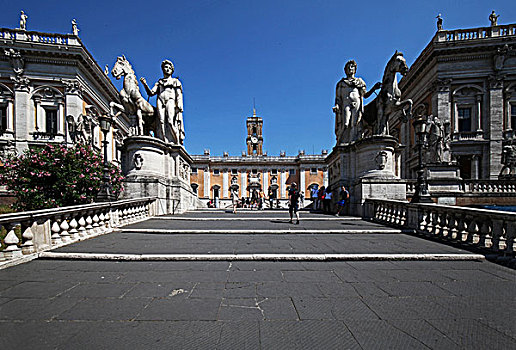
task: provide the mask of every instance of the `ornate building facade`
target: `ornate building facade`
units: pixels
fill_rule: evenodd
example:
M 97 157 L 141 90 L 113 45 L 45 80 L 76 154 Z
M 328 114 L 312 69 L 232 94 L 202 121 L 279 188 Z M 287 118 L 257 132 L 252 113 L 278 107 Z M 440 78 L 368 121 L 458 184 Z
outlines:
M 504 146 L 513 144 L 516 121 L 516 24 L 512 24 L 457 30 L 438 30 L 432 39 L 410 68 L 409 73 L 398 83 L 404 98 L 413 99 L 413 114 L 415 118 L 421 117 L 435 120 L 441 131 L 437 136 L 431 133 L 429 137 L 437 137 L 437 143 L 433 143 L 428 151 L 430 161 L 434 156 L 448 153 L 449 160 L 456 163 L 459 167 L 461 177 L 465 179 L 498 179 L 502 168 L 502 151 Z M 414 131 L 411 123 L 402 123 L 400 116 L 390 122 L 390 134 L 398 138 L 400 143 L 407 146 L 402 151 L 401 178 L 415 178 L 415 171 L 417 167 L 417 150 L 415 146 Z
M 219 207 L 225 207 L 231 204 L 231 194 L 230 187 L 236 188 L 240 198 L 245 197 L 251 197 L 253 189 L 262 190 L 267 197 L 270 188 L 274 196 L 278 201 L 280 206 L 286 207 L 288 199 L 288 188 L 291 183 L 296 182 L 306 198 L 310 199 L 310 190 L 314 187 L 318 188 L 328 183 L 325 161 L 327 154 L 327 150 L 318 155 L 308 155 L 301 151 L 295 156 L 288 156 L 282 151 L 279 156 L 270 156 L 263 152 L 263 119 L 254 113 L 246 119 L 247 134 L 245 139 L 247 150 L 240 156 L 229 156 L 228 152 L 220 156 L 212 156 L 209 150 L 205 151 L 203 155 L 192 155 L 193 160 L 191 178 L 191 186 L 198 196 L 204 203 L 213 200 L 219 203 Z M 309 205 L 310 201 L 304 201 L 304 206 Z
M 106 71 L 101 69 L 91 54 L 82 43 L 76 29 L 74 34 L 54 34 L 18 29 L 0 28 L 0 154 L 19 154 L 28 148 L 50 143 L 69 144 L 76 142 L 90 143 L 93 147 L 100 149 L 103 139 L 97 118 L 101 115 L 109 113 L 109 102 L 119 100 L 119 94 L 107 75 Z M 129 129 L 128 121 L 125 116 L 121 115 L 115 119 L 111 130 L 107 136 L 109 144 L 108 157 L 110 161 L 120 162 L 120 146 Z

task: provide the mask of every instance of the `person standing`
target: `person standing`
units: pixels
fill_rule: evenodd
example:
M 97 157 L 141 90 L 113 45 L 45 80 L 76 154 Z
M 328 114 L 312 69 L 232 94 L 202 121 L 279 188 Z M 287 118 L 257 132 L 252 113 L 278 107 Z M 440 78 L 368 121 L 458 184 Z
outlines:
M 318 210 L 317 209 L 318 199 L 317 197 L 318 191 L 317 187 L 313 186 L 310 191 L 311 191 L 312 209 L 314 211 Z
M 329 212 L 330 214 L 330 207 L 332 196 L 332 192 L 330 188 L 331 187 L 327 187 L 325 191 L 324 200 L 323 199 L 324 209 L 324 213 L 328 214 Z
M 341 216 L 344 209 L 346 201 L 349 199 L 349 191 L 344 187 L 346 186 L 342 186 L 339 194 L 338 209 L 336 216 Z
M 295 213 L 296 219 L 296 224 L 299 224 L 299 212 L 298 214 L 299 206 L 299 200 L 300 194 L 298 188 L 297 190 L 297 185 L 294 181 L 290 186 L 288 194 L 289 202 L 289 211 L 290 219 L 289 223 L 293 223 L 293 217 Z
M 273 209 L 274 201 L 275 197 L 275 193 L 273 189 L 270 187 L 268 191 L 268 195 L 269 201 L 270 209 Z

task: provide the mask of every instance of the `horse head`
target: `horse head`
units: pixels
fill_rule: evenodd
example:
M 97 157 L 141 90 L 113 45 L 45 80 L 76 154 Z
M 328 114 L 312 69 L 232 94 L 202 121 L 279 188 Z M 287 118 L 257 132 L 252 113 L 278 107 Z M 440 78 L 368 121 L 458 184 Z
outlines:
M 396 50 L 394 54 L 390 60 L 387 66 L 389 66 L 392 72 L 398 72 L 404 76 L 407 74 L 408 70 L 408 66 L 404 57 L 403 58 L 403 53 L 399 52 Z
M 129 73 L 133 72 L 132 68 L 129 62 L 125 57 L 124 55 L 120 57 L 117 57 L 117 60 L 111 72 L 112 76 L 116 79 L 119 80 L 121 76 L 125 76 Z

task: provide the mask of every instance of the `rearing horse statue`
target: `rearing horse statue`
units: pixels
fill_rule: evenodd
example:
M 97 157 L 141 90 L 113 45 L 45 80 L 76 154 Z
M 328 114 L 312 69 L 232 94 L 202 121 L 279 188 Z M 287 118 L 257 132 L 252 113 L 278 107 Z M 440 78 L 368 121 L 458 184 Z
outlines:
M 144 123 L 149 127 L 156 120 L 154 107 L 146 100 L 142 96 L 140 92 L 137 78 L 128 60 L 123 56 L 117 58 L 117 60 L 111 72 L 113 77 L 118 80 L 123 76 L 123 88 L 120 92 L 120 96 L 122 104 L 111 102 L 110 105 L 111 114 L 114 115 L 117 113 L 123 112 L 129 116 L 136 116 L 136 123 L 131 126 L 131 133 L 134 135 L 144 135 Z
M 388 135 L 388 120 L 394 112 L 401 110 L 403 114 L 403 121 L 406 122 L 411 116 L 413 103 L 411 99 L 401 100 L 401 92 L 398 86 L 396 73 L 400 73 L 404 76 L 408 71 L 408 67 L 402 53 L 397 51 L 396 51 L 387 64 L 384 73 L 382 80 L 382 84 L 380 92 L 376 100 L 377 113 L 377 117 L 374 130 L 374 134 L 379 135 Z

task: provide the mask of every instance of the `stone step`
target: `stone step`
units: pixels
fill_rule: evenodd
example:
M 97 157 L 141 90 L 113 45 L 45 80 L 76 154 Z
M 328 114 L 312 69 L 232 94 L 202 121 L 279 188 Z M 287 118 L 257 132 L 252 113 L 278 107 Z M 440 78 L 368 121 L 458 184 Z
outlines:
M 475 254 L 370 254 L 121 254 L 99 253 L 74 253 L 52 252 L 41 252 L 38 257 L 48 259 L 90 260 L 113 261 L 365 261 L 451 261 L 482 260 L 486 259 L 483 255 Z
M 168 229 L 154 229 L 150 228 L 146 229 L 140 228 L 128 228 L 119 230 L 124 233 L 137 233 L 160 234 L 173 234 L 177 235 L 184 234 L 243 234 L 241 235 L 252 234 L 256 235 L 261 234 L 273 235 L 284 234 L 365 234 L 396 234 L 403 233 L 403 231 L 398 229 L 380 228 L 382 229 L 246 229 Z

